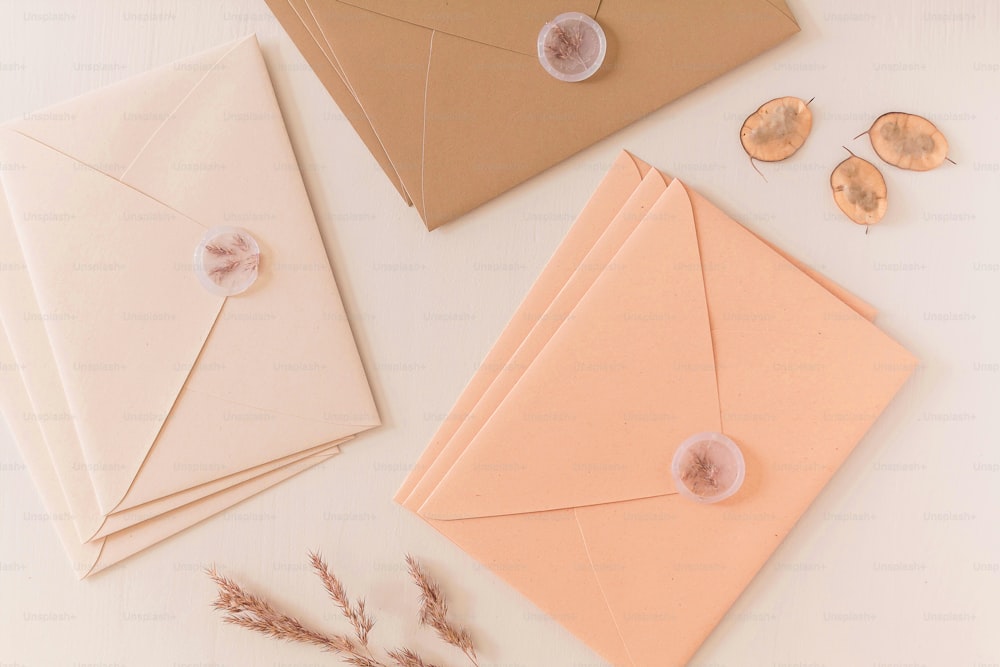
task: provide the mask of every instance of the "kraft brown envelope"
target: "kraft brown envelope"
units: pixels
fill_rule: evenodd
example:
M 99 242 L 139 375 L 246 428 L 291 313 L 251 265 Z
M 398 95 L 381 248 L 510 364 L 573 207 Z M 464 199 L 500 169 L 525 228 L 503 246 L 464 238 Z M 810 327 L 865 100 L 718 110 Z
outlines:
M 660 0 L 504 0 L 265 0 L 406 201 L 413 204 L 430 230 L 458 217 L 651 112 L 782 42 L 800 29 L 784 0 L 714 0 L 671 2 Z M 592 78 L 580 83 L 562 83 L 544 72 L 537 59 L 536 38 L 545 21 L 565 11 L 579 11 L 595 17 L 608 35 L 608 53 L 602 69 Z

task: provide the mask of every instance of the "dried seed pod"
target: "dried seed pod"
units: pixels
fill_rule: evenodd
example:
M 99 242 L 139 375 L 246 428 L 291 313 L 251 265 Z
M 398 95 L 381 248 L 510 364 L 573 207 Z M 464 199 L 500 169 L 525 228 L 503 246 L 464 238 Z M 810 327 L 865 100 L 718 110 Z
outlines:
M 841 211 L 854 222 L 861 225 L 874 225 L 882 219 L 887 209 L 887 188 L 883 177 L 875 165 L 847 151 L 852 154 L 832 171 L 830 182 L 834 199 Z
M 878 117 L 869 130 L 854 138 L 868 134 L 873 148 L 880 158 L 889 164 L 904 169 L 922 171 L 934 169 L 947 159 L 948 143 L 945 137 L 932 122 L 922 116 L 899 112 L 891 112 Z
M 811 101 L 806 102 L 796 97 L 782 97 L 771 100 L 762 105 L 744 121 L 740 133 L 741 142 L 753 165 L 753 160 L 768 162 L 781 161 L 791 156 L 803 145 L 811 130 L 812 124 L 812 114 L 808 106 Z

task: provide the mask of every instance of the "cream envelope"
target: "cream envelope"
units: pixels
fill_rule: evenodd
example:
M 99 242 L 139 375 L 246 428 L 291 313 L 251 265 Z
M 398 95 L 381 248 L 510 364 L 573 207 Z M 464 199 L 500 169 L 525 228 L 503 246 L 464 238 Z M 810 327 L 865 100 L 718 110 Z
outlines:
M 872 309 L 825 279 L 812 277 L 689 188 L 623 153 L 571 230 L 396 498 L 528 597 L 614 665 L 682 665 L 697 649 L 910 375 L 916 360 L 869 321 Z M 723 431 L 740 445 L 747 464 L 746 482 L 735 496 L 715 505 L 698 504 L 676 493 L 669 468 L 677 446 L 690 435 L 705 431 Z
M 711 2 L 664 2 L 660 0 L 534 0 L 530 2 L 488 2 L 464 0 L 267 0 L 267 3 L 408 204 L 412 203 L 430 229 L 469 211 L 671 101 L 779 44 L 799 29 L 784 0 L 718 0 Z M 570 85 L 548 76 L 537 60 L 537 38 L 545 22 L 567 11 L 580 11 L 598 20 L 608 37 L 608 50 L 604 65 L 594 78 Z
M 377 413 L 256 40 L 249 37 L 8 124 L 0 131 L 0 161 L 12 167 L 1 174 L 7 198 L 5 251 L 12 265 L 23 261 L 27 274 L 3 284 L 3 316 L 17 361 L 26 368 L 23 387 L 31 404 L 80 539 L 110 535 L 158 516 L 196 516 L 193 504 L 208 498 L 218 512 L 220 495 L 287 477 L 290 469 L 336 453 L 334 445 L 378 424 Z M 193 271 L 194 250 L 207 228 L 236 225 L 248 231 L 262 247 L 258 280 L 243 294 L 222 298 L 203 289 Z
M 73 523 L 73 508 L 68 503 L 38 421 L 24 418 L 36 413 L 20 379 L 19 366 L 0 327 L 0 410 L 10 427 L 25 464 L 39 491 L 46 509 L 47 518 L 56 528 L 59 539 L 76 574 L 80 577 L 92 575 L 154 544 L 236 504 L 247 498 L 308 468 L 328 460 L 337 452 L 335 447 L 319 454 L 311 455 L 208 496 L 200 501 L 163 514 L 152 520 L 141 522 L 107 537 L 81 543 Z

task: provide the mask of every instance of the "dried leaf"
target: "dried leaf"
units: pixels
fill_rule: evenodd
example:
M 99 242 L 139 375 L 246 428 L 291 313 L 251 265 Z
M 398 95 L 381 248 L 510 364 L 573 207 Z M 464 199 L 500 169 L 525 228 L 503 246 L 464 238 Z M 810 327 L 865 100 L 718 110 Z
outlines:
M 796 97 L 782 97 L 771 100 L 762 105 L 744 121 L 740 133 L 741 142 L 753 165 L 753 161 L 774 162 L 786 159 L 795 153 L 804 143 L 811 132 L 812 124 L 812 114 L 808 103 Z
M 830 182 L 834 199 L 840 209 L 854 222 L 861 225 L 874 225 L 883 218 L 887 209 L 887 189 L 883 176 L 873 164 L 851 153 L 850 157 L 839 164 L 832 172 Z
M 891 165 L 904 169 L 918 171 L 927 171 L 938 167 L 947 159 L 948 143 L 945 137 L 932 122 L 921 116 L 899 112 L 889 112 L 877 118 L 869 130 L 854 138 L 867 134 L 875 151 L 881 159 Z

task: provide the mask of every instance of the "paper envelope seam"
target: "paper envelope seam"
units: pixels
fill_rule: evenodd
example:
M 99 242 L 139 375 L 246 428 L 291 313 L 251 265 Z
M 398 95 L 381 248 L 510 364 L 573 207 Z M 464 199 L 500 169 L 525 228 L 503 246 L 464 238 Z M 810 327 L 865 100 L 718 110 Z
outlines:
M 397 168 L 387 150 L 378 130 L 372 120 L 363 102 L 357 94 L 346 72 L 336 55 L 336 51 L 325 32 L 321 23 L 316 17 L 309 0 L 303 0 L 304 4 L 310 11 L 324 41 L 337 63 L 331 61 L 331 65 L 337 70 L 346 86 L 354 97 L 362 111 L 365 115 L 372 130 L 379 142 L 402 187 L 406 191 L 408 197 L 412 198 Z M 298 14 L 294 7 L 289 3 L 293 10 Z
M 372 120 L 370 115 L 361 99 L 356 94 L 345 69 L 339 65 L 339 58 L 338 64 L 334 66 L 341 75 L 342 80 L 354 96 L 359 106 L 367 119 L 370 126 L 374 134 L 385 152 L 386 157 L 396 174 L 402 187 L 412 202 L 412 197 L 397 168 L 387 150 L 378 130 Z M 309 0 L 304 0 L 305 5 L 313 15 L 317 25 L 324 40 L 330 48 L 330 51 L 336 59 L 336 52 L 322 27 L 321 23 L 315 19 L 315 13 L 310 5 Z
M 62 530 L 56 530 L 60 541 L 67 539 L 71 544 L 80 539 L 75 524 L 75 520 L 67 493 L 60 479 L 58 467 L 53 456 L 51 447 L 37 422 L 35 426 L 42 446 L 44 459 L 37 459 L 44 467 L 48 467 L 56 484 L 58 497 L 61 499 L 60 508 L 71 513 L 71 537 L 67 538 Z M 7 410 L 13 408 L 14 399 L 11 388 L 0 386 L 0 415 L 10 419 L 10 415 Z M 43 486 L 38 483 L 39 478 L 37 470 L 33 469 L 30 456 L 25 456 L 23 448 L 27 446 L 23 441 L 16 440 L 15 443 L 29 470 L 29 475 L 36 486 Z M 101 540 L 99 548 L 92 561 L 81 574 L 82 568 L 78 568 L 74 562 L 74 571 L 81 580 L 91 571 L 98 561 L 103 550 L 104 540 Z M 6 326 L 0 317 L 0 345 L 8 349 L 12 360 L 18 363 L 9 345 L 10 341 Z M 20 384 L 28 406 L 35 410 L 34 403 L 29 394 L 23 376 L 25 369 L 18 369 L 16 382 Z M 52 511 L 44 494 L 40 494 L 46 511 Z M 77 555 L 84 555 L 82 550 L 87 548 L 80 542 L 80 546 Z
M 527 53 L 497 44 L 486 42 L 461 34 L 447 30 L 432 27 L 419 22 L 401 18 L 390 13 L 385 13 L 340 0 L 332 0 L 339 3 L 347 5 L 353 9 L 373 14 L 395 21 L 423 29 L 442 33 L 454 38 L 491 48 L 529 58 L 537 57 L 532 53 Z M 542 26 L 538 26 L 540 31 Z
M 315 16 L 308 6 L 303 7 L 291 0 L 265 0 L 283 26 L 288 21 L 285 27 L 294 44 L 299 47 L 300 54 L 313 71 L 321 84 L 326 88 L 335 104 L 340 107 L 346 120 L 354 127 L 362 141 L 371 152 L 377 163 L 383 170 L 407 206 L 412 206 L 412 200 L 403 187 L 398 174 L 389 159 L 384 145 L 374 131 L 369 120 L 366 116 L 356 93 L 345 79 L 339 63 L 334 61 L 323 44 L 327 42 L 320 33 Z M 346 96 L 342 104 L 339 93 L 341 89 Z M 300 41 L 304 32 L 306 47 Z M 308 14 L 312 18 L 311 23 L 304 17 Z M 355 108 L 361 117 L 356 117 Z M 371 131 L 371 137 L 366 136 Z
M 197 503 L 219 492 L 223 492 L 245 481 L 253 480 L 285 467 L 302 461 L 312 456 L 328 453 L 332 455 L 339 453 L 341 445 L 354 437 L 353 436 L 320 445 L 307 451 L 302 455 L 294 454 L 277 460 L 274 465 L 268 463 L 243 471 L 236 472 L 157 499 L 150 500 L 123 510 L 117 511 L 107 516 L 103 524 L 91 541 L 131 528 L 137 524 L 170 511 Z M 218 483 L 231 481 L 248 473 L 252 473 L 241 480 L 227 486 L 219 487 Z M 216 484 L 216 491 L 202 493 L 202 492 Z M 181 502 L 176 502 L 178 495 L 190 498 Z M 108 521 L 112 521 L 112 530 L 108 530 Z M 200 495 L 191 496 L 188 492 L 194 492 Z
M 123 493 L 113 506 L 112 513 L 120 506 L 134 486 L 151 455 L 169 418 L 185 388 L 198 361 L 205 349 L 205 344 L 203 343 L 184 380 L 174 397 L 167 412 L 167 416 L 161 423 L 147 449 L 141 463 L 136 469 L 132 479 L 125 489 Z M 227 297 L 223 297 L 223 302 L 216 314 L 205 338 L 206 344 L 219 320 Z
M 54 477 L 59 487 L 59 492 L 67 507 L 78 508 L 82 505 L 96 508 L 97 499 L 91 488 L 89 494 L 69 482 L 70 473 L 65 467 L 57 464 L 55 452 L 57 448 L 64 451 L 67 446 L 73 449 L 72 453 L 79 461 L 84 459 L 81 447 L 78 427 L 74 417 L 70 425 L 71 433 L 66 433 L 60 446 L 53 444 L 49 430 L 38 425 L 38 435 L 46 451 L 46 458 L 51 465 Z M 44 401 L 39 397 L 39 384 L 28 381 L 25 367 L 18 372 L 28 406 L 36 413 L 39 408 L 39 403 Z M 12 248 L 16 246 L 17 259 L 26 269 L 27 265 L 21 249 L 15 226 L 9 216 L 10 211 L 7 203 L 4 199 L 3 205 L 7 215 L 4 221 Z M 48 334 L 43 325 L 39 338 L 44 337 L 47 353 L 44 360 L 33 359 L 34 363 L 38 361 L 53 373 L 60 385 L 62 381 L 59 375 L 51 349 L 47 342 Z M 15 355 L 13 341 L 17 336 L 12 335 L 10 323 L 2 317 L 4 309 L 0 307 L 0 331 L 5 339 L 11 355 Z M 74 511 L 72 519 L 74 534 L 78 540 L 85 540 L 87 536 L 82 528 L 82 521 Z M 49 406 L 58 410 L 71 411 L 64 389 L 60 386 L 57 395 L 62 399 L 57 406 Z M 28 293 L 30 303 L 21 305 L 34 306 L 34 310 L 40 310 L 34 288 L 29 278 Z M 0 197 L 2 195 L 3 178 L 0 174 Z M 74 492 L 67 491 L 67 488 L 76 488 Z
M 118 180 L 125 183 L 126 176 L 160 132 L 175 115 L 192 95 L 202 84 L 216 69 L 222 61 L 223 61 L 246 40 L 242 39 L 237 42 L 210 67 L 182 98 L 170 113 L 157 126 L 137 152 Z
M 722 434 L 726 432 L 723 416 L 723 409 L 719 382 L 718 358 L 714 334 L 716 330 L 713 325 L 710 300 L 704 274 L 704 261 L 701 246 L 701 238 L 698 225 L 694 215 L 693 206 L 690 201 L 690 195 L 688 195 L 688 204 L 691 209 L 691 218 L 694 229 L 695 247 L 698 254 L 701 271 L 701 281 L 706 307 L 706 314 L 709 326 L 709 333 L 712 351 L 713 370 L 715 378 L 715 391 L 719 417 L 719 429 Z M 681 183 L 682 187 L 687 191 L 686 187 Z
M 423 105 L 421 147 L 421 165 L 420 169 L 421 185 L 421 202 L 423 210 L 423 218 L 427 219 L 427 205 L 425 189 L 425 165 L 426 149 L 427 127 L 427 111 L 428 103 L 429 81 L 433 52 L 433 46 L 435 37 L 437 30 L 431 32 L 425 81 Z
M 364 111 L 364 106 L 357 94 L 357 93 L 337 55 L 335 50 L 326 33 L 323 29 L 322 23 L 318 20 L 309 0 L 302 0 L 304 5 L 309 11 L 319 31 L 319 35 L 327 45 L 332 56 L 332 60 L 322 48 L 320 49 L 324 55 L 340 76 L 351 93 Z M 301 16 L 289 0 L 287 0 L 289 5 L 296 14 L 302 20 Z M 303 20 L 303 24 L 308 32 L 316 38 Z M 365 114 L 367 117 L 367 110 Z
M 294 4 L 290 0 L 286 0 L 286 3 L 296 15 L 305 29 L 320 48 L 320 50 L 326 60 L 340 77 L 349 91 L 356 101 L 360 102 L 356 92 L 351 84 L 347 79 L 345 74 L 343 68 L 324 33 L 315 13 L 307 0 L 302 0 L 303 4 L 310 14 L 319 31 L 319 35 L 313 32 L 306 23 L 301 14 Z M 321 37 L 330 49 L 330 52 L 333 56 L 333 58 L 320 46 L 319 41 Z
M 459 426 L 446 419 L 438 428 L 433 437 L 432 442 L 417 461 L 414 474 L 408 476 L 395 497 L 396 502 L 408 508 L 410 503 L 416 494 L 421 482 L 448 448 L 448 444 L 459 430 Z M 462 400 L 483 375 L 487 361 L 501 367 L 506 367 L 514 357 L 518 346 L 503 353 L 498 352 L 499 347 L 505 345 L 509 334 L 507 329 L 500 336 L 488 354 L 483 364 L 469 382 Z M 624 151 L 629 158 L 628 163 L 635 172 L 637 184 L 649 172 L 643 172 L 636 157 Z M 532 287 L 519 305 L 515 317 L 524 312 L 527 303 L 539 298 L 536 293 L 541 289 Z M 574 238 L 583 231 L 574 233 L 572 229 L 556 250 L 552 258 L 561 257 L 567 250 L 570 238 Z M 478 391 L 470 410 L 478 406 L 489 391 L 495 379 L 489 381 Z M 559 293 L 557 289 L 545 297 L 541 310 L 546 310 Z M 584 210 L 596 205 L 599 193 L 595 192 L 589 199 Z M 624 203 L 624 197 L 609 215 L 613 217 L 617 215 Z M 493 359 L 493 355 L 502 356 L 502 359 Z M 448 414 L 457 410 L 457 403 Z
M 794 23 L 794 17 L 789 13 L 791 12 L 787 8 L 782 8 L 776 0 L 765 0 L 768 4 L 772 6 L 773 8 Z M 782 3 L 783 5 L 783 0 L 780 0 Z
M 128 183 L 84 162 L 73 156 L 17 129 L 9 127 L 6 129 L 42 147 L 75 163 L 88 170 L 92 171 L 125 187 L 144 198 L 149 200 L 171 211 L 179 217 L 204 229 L 208 229 L 208 226 L 179 211 L 171 206 Z
M 88 569 L 77 577 L 82 580 L 92 574 L 100 562 L 107 542 L 107 536 L 99 538 L 99 546 L 97 554 L 93 561 L 90 565 Z M 91 544 L 96 542 L 87 542 Z
M 607 610 L 615 625 L 616 632 L 620 639 L 631 666 L 636 667 L 635 661 L 624 638 L 619 621 L 610 604 L 599 575 L 594 563 L 586 536 L 580 523 L 575 506 L 572 511 L 574 520 L 580 534 L 586 556 L 592 572 L 597 583 L 598 589 L 605 603 Z

